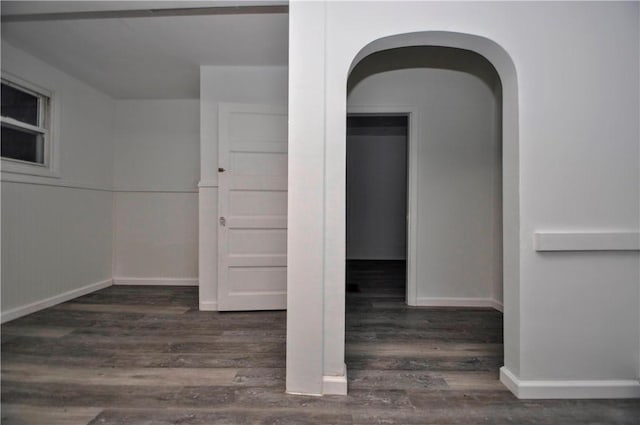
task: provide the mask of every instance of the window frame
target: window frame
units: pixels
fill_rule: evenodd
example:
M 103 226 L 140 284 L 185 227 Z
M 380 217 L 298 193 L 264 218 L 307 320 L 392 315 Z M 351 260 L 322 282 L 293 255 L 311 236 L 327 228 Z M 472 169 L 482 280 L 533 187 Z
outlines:
M 2 173 L 10 173 L 59 178 L 57 149 L 55 149 L 54 124 L 55 99 L 54 92 L 22 79 L 2 70 L 1 79 L 2 83 L 38 98 L 38 125 L 35 126 L 10 117 L 0 116 L 0 120 L 3 125 L 28 132 L 41 134 L 43 138 L 43 163 L 33 162 L 10 158 L 1 157 Z

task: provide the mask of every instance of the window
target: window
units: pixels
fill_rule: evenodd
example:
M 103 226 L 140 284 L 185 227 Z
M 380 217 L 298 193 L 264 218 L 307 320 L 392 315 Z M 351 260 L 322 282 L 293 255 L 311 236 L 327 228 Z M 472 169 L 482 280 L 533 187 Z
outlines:
M 51 139 L 50 135 L 51 111 L 51 96 L 40 89 L 36 89 L 32 86 L 3 77 L 1 83 L 1 153 L 4 169 L 9 168 L 4 165 L 4 160 L 17 163 L 17 165 L 37 166 L 41 168 L 48 168 L 51 164 Z

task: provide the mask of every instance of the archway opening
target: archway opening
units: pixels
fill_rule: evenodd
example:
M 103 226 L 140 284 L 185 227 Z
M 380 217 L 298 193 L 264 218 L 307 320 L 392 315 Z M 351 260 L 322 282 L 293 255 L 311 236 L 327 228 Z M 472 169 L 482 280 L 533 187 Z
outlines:
M 454 339 L 462 334 L 490 345 L 490 355 L 474 359 L 494 375 L 502 364 L 512 363 L 512 368 L 517 368 L 518 341 L 505 325 L 505 340 L 510 337 L 510 345 L 502 349 L 502 314 L 486 308 L 509 309 L 517 314 L 518 304 L 511 302 L 519 291 L 517 275 L 519 254 L 516 250 L 503 254 L 503 250 L 518 246 L 518 199 L 517 98 L 515 68 L 504 51 L 488 40 L 461 34 L 437 33 L 417 33 L 413 44 L 406 35 L 379 40 L 364 48 L 354 61 L 347 85 L 347 112 L 406 113 L 412 125 L 409 147 L 407 249 L 407 302 L 412 305 L 476 307 L 476 314 L 484 308 L 488 319 L 473 319 L 485 324 L 486 334 L 474 333 L 463 326 L 440 335 L 443 339 Z M 375 360 L 363 358 L 361 347 L 349 347 L 349 332 L 356 328 L 368 332 L 359 323 L 350 321 L 351 310 L 346 305 L 347 366 L 357 378 L 359 368 Z M 425 87 L 410 79 L 426 72 L 441 74 L 427 87 L 439 96 L 431 96 L 432 107 L 409 97 L 421 95 Z M 428 212 L 413 193 L 439 207 L 440 222 L 432 220 L 418 224 Z M 478 101 L 452 91 L 471 85 L 483 92 L 488 103 L 483 106 Z M 418 230 L 431 231 L 431 242 L 448 256 L 448 260 L 423 254 L 430 248 Z M 472 195 L 463 203 L 457 192 L 425 183 L 440 179 Z M 422 277 L 419 267 L 427 265 L 430 259 L 439 262 L 442 270 L 427 278 Z M 367 305 L 378 305 L 380 318 L 398 306 L 380 299 Z M 398 83 L 371 88 L 395 72 Z M 437 290 L 448 287 L 446 281 L 457 282 L 447 288 L 460 291 L 450 296 L 439 294 Z M 470 283 L 475 278 L 482 283 L 464 287 L 455 278 L 456 272 Z M 433 128 L 445 135 L 438 124 L 448 124 L 449 137 L 434 137 Z M 467 213 L 465 225 L 445 220 L 459 218 L 462 212 Z M 450 228 L 458 226 L 456 237 L 438 230 Z M 400 334 L 403 330 L 387 326 L 382 332 Z M 438 194 L 448 193 L 453 197 L 438 203 Z M 425 172 L 424 161 L 425 156 L 431 159 L 431 165 Z M 481 55 L 483 43 L 488 56 L 495 60 L 490 61 Z M 415 366 L 420 362 L 409 358 L 403 362 Z M 473 115 L 472 120 L 460 120 L 461 114 Z M 482 208 L 474 216 L 474 203 Z M 477 236 L 490 233 L 484 242 Z M 485 127 L 473 130 L 481 120 Z M 354 336 L 356 340 L 368 337 L 363 334 Z M 430 138 L 431 145 L 423 146 L 425 139 Z M 438 276 L 448 276 L 452 278 L 438 281 Z M 437 114 L 449 108 L 447 116 Z M 517 315 L 510 328 L 517 327 Z M 369 329 L 369 336 L 381 332 Z M 451 174 L 457 168 L 465 173 Z M 402 364 L 402 359 L 394 358 L 393 362 Z M 486 189 L 478 191 L 479 182 Z M 389 359 L 377 359 L 388 364 Z M 450 114 L 452 108 L 459 113 Z

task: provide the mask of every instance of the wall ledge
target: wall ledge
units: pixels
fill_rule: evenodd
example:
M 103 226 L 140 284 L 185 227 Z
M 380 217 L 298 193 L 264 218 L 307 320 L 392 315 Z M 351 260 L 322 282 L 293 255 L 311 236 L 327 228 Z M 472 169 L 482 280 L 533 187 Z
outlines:
M 504 366 L 500 370 L 500 380 L 518 399 L 599 399 L 640 398 L 640 381 L 631 379 L 632 380 L 521 380 Z
M 220 186 L 217 180 L 200 180 L 200 181 L 197 185 L 197 187 L 201 189 L 204 188 L 212 188 L 216 189 Z
M 0 322 L 4 323 L 32 313 L 73 299 L 105 288 L 111 286 L 113 283 L 112 279 L 108 279 L 91 284 L 75 289 L 47 298 L 14 308 L 2 312 Z
M 550 251 L 635 251 L 640 250 L 640 232 L 625 231 L 613 232 L 546 232 L 540 231 L 534 233 L 534 249 L 539 252 Z
M 30 185 L 56 187 L 62 188 L 84 190 L 107 192 L 113 192 L 112 187 L 105 185 L 86 184 L 62 178 L 52 178 L 37 176 L 10 173 L 3 170 L 0 174 L 0 182 L 5 183 L 9 183 Z

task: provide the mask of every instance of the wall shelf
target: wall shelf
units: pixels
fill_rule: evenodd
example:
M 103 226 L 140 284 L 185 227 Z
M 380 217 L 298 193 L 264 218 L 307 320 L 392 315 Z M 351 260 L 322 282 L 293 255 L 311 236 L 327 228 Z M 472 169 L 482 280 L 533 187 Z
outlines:
M 548 251 L 635 251 L 640 250 L 640 232 L 534 232 L 534 250 L 543 252 Z

